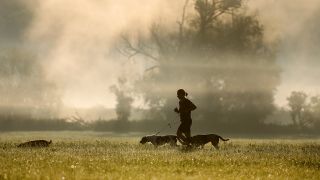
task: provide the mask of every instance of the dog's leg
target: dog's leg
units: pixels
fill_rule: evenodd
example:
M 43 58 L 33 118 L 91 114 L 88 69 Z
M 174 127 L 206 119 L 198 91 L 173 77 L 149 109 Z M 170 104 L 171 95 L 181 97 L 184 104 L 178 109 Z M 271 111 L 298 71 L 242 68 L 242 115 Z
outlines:
M 173 147 L 176 147 L 178 145 L 175 143 L 171 143 L 169 144 Z
M 177 140 L 175 139 L 171 141 L 170 144 L 172 146 L 177 146 Z
M 215 148 L 215 149 L 219 150 L 218 142 L 219 144 L 219 139 L 215 140 L 212 140 L 211 143 Z
M 158 144 L 154 142 L 151 142 L 151 143 L 156 149 L 158 146 Z
M 215 149 L 219 150 L 219 148 L 218 143 L 214 144 L 213 142 L 212 144 L 214 148 L 215 146 Z

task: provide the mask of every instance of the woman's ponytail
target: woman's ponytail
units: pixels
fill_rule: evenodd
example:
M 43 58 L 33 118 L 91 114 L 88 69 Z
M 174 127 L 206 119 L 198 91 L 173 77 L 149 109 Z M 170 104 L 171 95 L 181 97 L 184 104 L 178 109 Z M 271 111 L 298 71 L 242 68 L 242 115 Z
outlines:
M 188 95 L 188 93 L 186 91 L 185 94 L 186 98 Z

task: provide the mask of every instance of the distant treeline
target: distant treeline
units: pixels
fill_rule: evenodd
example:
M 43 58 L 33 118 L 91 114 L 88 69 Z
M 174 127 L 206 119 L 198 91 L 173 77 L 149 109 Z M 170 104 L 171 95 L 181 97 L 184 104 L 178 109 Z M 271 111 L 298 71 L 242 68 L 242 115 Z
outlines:
M 18 116 L 0 116 L 0 131 L 102 131 L 118 133 L 139 132 L 143 132 L 149 134 L 153 134 L 160 131 L 162 134 L 175 133 L 179 124 L 179 120 L 172 121 L 156 120 L 123 121 L 121 120 L 99 120 L 90 122 L 74 121 L 70 121 L 66 119 L 35 119 Z M 229 123 L 215 120 L 209 121 L 198 121 L 194 120 L 192 128 L 192 134 L 205 133 L 229 134 L 247 136 L 255 135 L 262 136 L 299 135 L 320 135 L 320 123 L 312 127 L 298 127 L 294 125 L 283 125 L 259 123 L 253 124 Z

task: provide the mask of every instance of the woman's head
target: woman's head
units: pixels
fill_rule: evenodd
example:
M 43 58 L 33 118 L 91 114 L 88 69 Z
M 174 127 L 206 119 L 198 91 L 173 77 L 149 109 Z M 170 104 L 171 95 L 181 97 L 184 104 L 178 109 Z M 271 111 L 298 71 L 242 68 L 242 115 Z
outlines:
M 180 99 L 184 98 L 189 95 L 188 94 L 187 92 L 184 91 L 186 90 L 180 89 L 177 91 L 177 97 Z

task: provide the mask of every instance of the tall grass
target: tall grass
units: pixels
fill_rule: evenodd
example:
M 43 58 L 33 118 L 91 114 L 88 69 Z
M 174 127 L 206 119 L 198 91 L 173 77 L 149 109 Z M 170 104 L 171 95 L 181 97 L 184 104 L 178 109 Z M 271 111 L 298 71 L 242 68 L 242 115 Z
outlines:
M 40 132 L 38 133 L 0 133 L 0 179 L 150 179 L 154 178 L 161 179 L 272 179 L 318 179 L 320 175 L 320 140 L 296 140 L 266 139 L 262 140 L 240 139 L 232 139 L 228 142 L 220 144 L 221 150 L 215 150 L 209 144 L 203 149 L 197 149 L 187 150 L 181 147 L 172 148 L 168 146 L 155 148 L 151 145 L 138 145 L 139 137 L 112 137 L 105 133 L 49 132 Z M 53 139 L 53 144 L 48 148 L 16 148 L 17 143 L 32 139 Z

